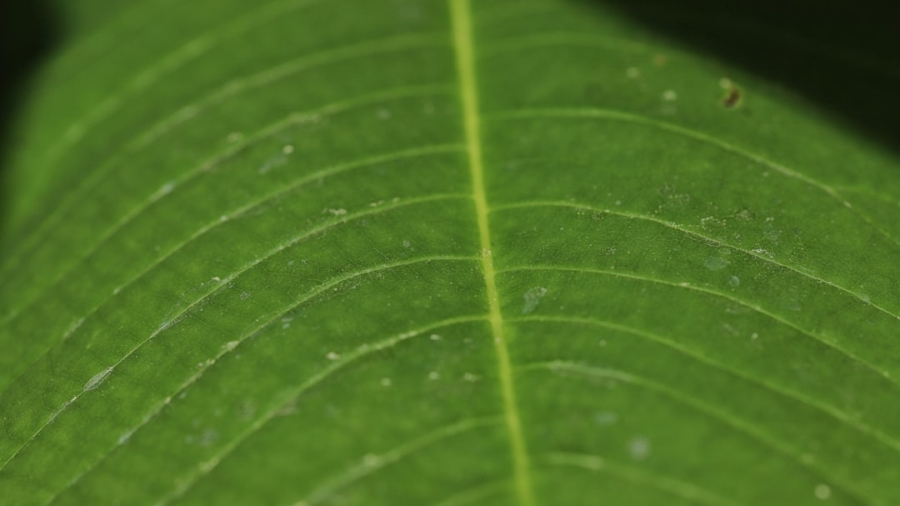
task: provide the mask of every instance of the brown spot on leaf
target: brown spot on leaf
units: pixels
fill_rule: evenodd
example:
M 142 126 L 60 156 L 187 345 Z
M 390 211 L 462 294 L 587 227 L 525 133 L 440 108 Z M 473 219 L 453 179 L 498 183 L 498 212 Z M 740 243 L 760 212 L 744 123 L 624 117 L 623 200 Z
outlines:
M 722 105 L 727 109 L 733 109 L 737 107 L 741 104 L 742 98 L 742 92 L 737 86 L 732 85 L 728 88 L 726 96 L 722 99 Z

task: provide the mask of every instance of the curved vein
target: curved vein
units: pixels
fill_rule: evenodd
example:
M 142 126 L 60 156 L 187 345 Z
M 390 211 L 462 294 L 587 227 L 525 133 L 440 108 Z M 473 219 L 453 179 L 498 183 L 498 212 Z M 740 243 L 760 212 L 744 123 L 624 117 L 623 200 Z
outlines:
M 217 293 L 227 288 L 231 281 L 244 274 L 274 255 L 298 243 L 307 238 L 333 227 L 364 216 L 370 216 L 406 205 L 422 202 L 444 200 L 461 197 L 433 196 L 408 201 L 391 206 L 372 209 L 350 215 L 304 232 L 277 246 L 246 264 L 236 271 L 221 279 L 216 288 L 201 296 L 180 310 L 166 322 L 161 325 L 145 339 L 109 368 L 110 372 L 144 345 L 161 333 L 177 324 L 190 310 Z M 61 414 L 67 410 L 86 390 L 82 390 L 70 400 L 65 402 L 62 408 L 53 414 L 36 432 L 14 451 L 12 455 L 0 466 L 0 471 L 18 455 L 20 451 L 32 441 Z M 434 256 L 416 261 L 438 260 L 442 259 L 449 260 L 471 259 L 467 257 Z M 406 264 L 402 262 L 396 265 Z
M 691 483 L 661 475 L 645 471 L 639 468 L 612 462 L 595 455 L 556 452 L 548 454 L 543 461 L 552 466 L 564 466 L 575 467 L 596 472 L 605 472 L 632 483 L 661 491 L 691 502 L 708 506 L 740 506 L 740 504 L 715 494 Z
M 145 24 L 149 19 L 153 19 L 152 14 L 148 15 L 146 8 L 155 9 L 165 6 L 166 9 L 174 9 L 179 2 L 174 2 L 170 0 L 161 0 L 152 4 L 140 3 L 122 4 L 128 6 L 121 9 L 112 16 L 107 18 L 103 23 L 95 26 L 92 30 L 81 33 L 67 43 L 71 46 L 67 50 L 56 55 L 49 70 L 53 79 L 66 79 L 79 73 L 90 67 L 103 57 L 106 52 L 110 43 L 108 39 L 111 31 L 113 37 L 120 37 L 115 31 L 134 22 Z
M 853 193 L 865 196 L 869 198 L 879 200 L 895 206 L 900 207 L 900 201 L 885 194 L 876 192 L 869 189 L 849 187 L 845 186 L 833 186 L 834 189 L 839 192 L 849 193 Z
M 303 57 L 244 78 L 236 79 L 227 83 L 211 94 L 179 109 L 176 113 L 155 125 L 138 138 L 138 147 L 145 147 L 183 122 L 197 118 L 208 106 L 245 92 L 263 87 L 300 72 L 338 62 L 359 59 L 411 49 L 418 49 L 432 45 L 437 47 L 445 45 L 443 38 L 432 34 L 415 34 L 398 36 L 372 41 L 364 42 Z
M 761 156 L 699 131 L 659 120 L 621 111 L 592 108 L 578 109 L 556 108 L 542 108 L 538 109 L 523 109 L 497 113 L 491 116 L 497 119 L 534 118 L 546 117 L 557 118 L 599 118 L 646 126 L 669 132 L 717 147 L 775 171 L 783 175 L 800 181 L 825 193 L 832 199 L 838 202 L 897 247 L 900 248 L 900 240 L 872 221 L 870 217 L 856 209 L 831 186 L 808 176 L 767 159 Z
M 386 90 L 330 104 L 311 110 L 293 113 L 288 116 L 266 126 L 252 135 L 179 175 L 122 216 L 113 226 L 102 233 L 98 242 L 82 254 L 81 258 L 60 273 L 56 278 L 33 297 L 8 314 L 1 325 L 7 325 L 14 321 L 45 294 L 49 292 L 110 239 L 149 208 L 172 194 L 189 182 L 214 169 L 258 143 L 275 136 L 289 128 L 307 123 L 322 116 L 338 114 L 359 107 L 373 105 L 390 100 L 429 95 L 446 91 L 446 85 L 427 85 Z M 443 148 L 448 145 L 438 145 L 434 148 Z M 350 161 L 347 165 L 355 163 Z
M 636 375 L 616 370 L 589 366 L 568 362 L 548 362 L 527 365 L 521 369 L 544 369 L 552 372 L 563 371 L 589 376 L 607 378 L 635 385 L 657 393 L 700 412 L 745 434 L 782 454 L 795 462 L 819 475 L 827 478 L 830 483 L 838 485 L 849 494 L 867 503 L 873 504 L 880 502 L 866 497 L 856 490 L 852 484 L 843 481 L 811 463 L 796 449 L 782 443 L 777 439 L 768 435 L 757 427 L 727 413 L 704 401 L 682 393 L 664 385 Z
M 251 436 L 260 430 L 300 396 L 346 366 L 370 354 L 390 348 L 402 342 L 442 327 L 462 323 L 487 320 L 486 314 L 444 320 L 412 331 L 408 331 L 378 342 L 361 345 L 351 352 L 347 353 L 324 369 L 309 377 L 306 381 L 292 389 L 271 409 L 255 420 L 243 431 L 214 455 L 198 466 L 190 476 L 181 483 L 173 492 L 156 502 L 154 506 L 163 506 L 183 496 L 201 479 L 206 476 L 237 448 Z M 288 308 L 277 315 L 270 323 L 293 308 Z
M 320 0 L 288 0 L 264 5 L 225 27 L 218 27 L 204 34 L 194 38 L 164 56 L 155 63 L 139 71 L 124 87 L 123 91 L 108 98 L 85 114 L 65 129 L 63 135 L 45 150 L 42 165 L 51 164 L 66 152 L 74 148 L 84 138 L 84 134 L 99 123 L 111 117 L 116 112 L 127 97 L 148 89 L 162 77 L 175 71 L 214 48 L 219 39 L 226 38 L 247 30 L 278 15 L 282 15 L 292 10 L 306 8 L 322 1 Z
M 129 429 L 116 445 L 111 448 L 46 502 L 43 506 L 48 506 L 60 496 L 80 482 L 111 456 L 116 449 L 123 445 L 158 416 L 174 398 L 180 398 L 216 363 L 224 356 L 233 351 L 248 339 L 260 336 L 262 331 L 287 312 L 297 307 L 312 297 L 307 297 L 278 312 L 277 315 L 251 331 L 241 336 L 235 345 L 221 348 L 218 354 L 203 362 L 204 366 L 192 375 L 178 387 L 176 391 L 152 408 L 137 425 Z M 333 364 L 312 376 L 316 381 L 307 386 L 312 387 L 348 364 L 364 356 L 387 349 L 403 341 L 453 325 L 487 320 L 488 315 L 473 315 L 442 320 L 383 339 L 370 343 L 364 343 L 350 353 L 342 354 L 342 358 Z M 273 410 L 273 417 L 309 388 L 305 388 L 291 397 Z
M 482 53 L 486 59 L 505 53 L 545 47 L 549 45 L 588 45 L 600 47 L 605 50 L 612 50 L 624 53 L 650 53 L 654 51 L 654 47 L 643 43 L 631 41 L 624 39 L 605 37 L 601 38 L 591 34 L 549 32 L 531 36 L 516 38 L 489 46 Z
M 474 429 L 502 423 L 502 417 L 480 419 L 470 419 L 443 427 L 426 435 L 398 446 L 380 455 L 368 455 L 363 457 L 361 463 L 347 469 L 343 472 L 328 479 L 298 502 L 291 502 L 295 506 L 310 506 L 321 503 L 333 497 L 335 493 L 372 474 L 379 470 L 431 445 L 454 436 Z
M 300 72 L 339 61 L 350 60 L 386 53 L 422 47 L 428 44 L 439 46 L 447 44 L 443 38 L 432 34 L 414 34 L 370 41 L 307 55 L 250 76 L 232 80 L 209 95 L 184 106 L 151 127 L 128 143 L 120 152 L 110 156 L 106 162 L 90 174 L 72 191 L 67 193 L 67 197 L 23 240 L 13 256 L 0 267 L 0 278 L 19 265 L 32 249 L 40 246 L 39 239 L 56 229 L 61 219 L 81 200 L 82 196 L 94 189 L 125 155 L 147 147 L 159 138 L 179 125 L 194 119 L 208 106 L 249 90 L 253 90 Z
M 482 6 L 480 6 L 478 19 L 473 20 L 473 25 L 480 27 L 486 25 L 499 22 L 506 22 L 514 19 L 518 17 L 530 16 L 536 14 L 546 13 L 548 5 L 546 2 L 530 3 L 524 0 L 520 0 L 512 4 L 513 8 L 504 7 L 494 8 L 496 4 L 490 4 L 486 3 Z
M 186 246 L 229 220 L 246 215 L 254 210 L 295 190 L 308 183 L 349 171 L 380 163 L 406 158 L 458 151 L 460 146 L 448 145 L 435 145 L 376 156 L 339 165 L 316 172 L 294 181 L 275 192 L 265 195 L 260 199 L 256 199 L 203 226 L 186 239 L 149 264 L 135 276 L 120 286 L 114 294 L 90 310 L 79 320 L 77 325 L 71 325 L 61 337 L 59 341 L 65 341 L 81 327 L 86 319 L 92 316 L 102 307 L 115 299 L 129 287 Z M 349 215 L 340 220 L 311 231 L 310 236 L 333 226 L 358 217 L 370 215 L 404 206 L 445 199 L 469 199 L 467 194 L 439 194 L 420 198 L 414 198 Z M 31 364 L 38 362 L 51 350 L 52 346 L 32 361 Z M 27 374 L 27 367 L 19 376 Z M 300 239 L 308 236 L 304 235 Z
M 900 386 L 900 382 L 893 380 L 888 372 L 881 370 L 875 365 L 845 349 L 787 320 L 756 305 L 746 302 L 726 293 L 685 283 L 677 283 L 629 273 L 577 267 L 561 266 L 543 266 L 539 265 L 505 268 L 497 274 L 509 272 L 524 271 L 550 271 L 573 272 L 613 276 L 627 279 L 631 279 L 700 292 L 723 298 L 758 313 L 790 328 L 834 350 L 873 372 L 896 388 Z M 841 419 L 852 420 L 845 414 L 839 411 L 835 413 L 840 415 Z M 893 442 L 893 446 L 900 450 L 900 442 Z
M 859 422 L 840 410 L 793 391 L 732 368 L 725 364 L 711 359 L 675 341 L 644 330 L 628 326 L 591 318 L 576 317 L 546 316 L 515 317 L 508 320 L 512 322 L 544 322 L 589 325 L 626 333 L 660 344 L 696 361 L 765 389 L 778 395 L 792 400 L 826 414 L 857 431 L 870 437 L 892 450 L 900 453 L 900 442 L 893 438 L 866 424 Z
M 844 287 L 827 280 L 802 271 L 761 254 L 727 243 L 688 229 L 677 224 L 651 216 L 603 208 L 567 201 L 540 201 L 536 200 L 493 206 L 492 211 L 522 208 L 553 207 L 562 207 L 604 213 L 628 218 L 653 222 L 684 234 L 701 240 L 707 243 L 730 248 L 761 260 L 767 263 L 786 269 L 801 276 L 832 287 L 851 296 L 860 302 L 900 321 L 899 316 Z
M 459 491 L 435 504 L 432 506 L 465 506 L 475 502 L 498 494 L 509 489 L 509 482 L 505 481 L 491 482 Z

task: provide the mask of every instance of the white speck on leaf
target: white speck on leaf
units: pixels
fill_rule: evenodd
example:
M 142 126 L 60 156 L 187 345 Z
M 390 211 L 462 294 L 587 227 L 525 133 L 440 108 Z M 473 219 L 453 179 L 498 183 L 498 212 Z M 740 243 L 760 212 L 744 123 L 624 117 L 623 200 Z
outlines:
M 76 396 L 60 405 L 57 409 L 52 412 L 49 416 L 46 423 L 48 424 L 53 422 L 62 412 L 66 410 L 69 406 L 77 397 Z
M 197 444 L 200 446 L 207 447 L 212 445 L 219 440 L 220 436 L 217 430 L 212 429 L 208 429 L 203 431 L 197 439 Z
M 299 124 L 315 124 L 320 122 L 322 118 L 320 114 L 316 113 L 298 113 L 294 115 L 293 114 L 292 119 Z
M 632 439 L 629 443 L 628 449 L 631 456 L 634 460 L 643 460 L 649 455 L 651 446 L 649 440 L 643 436 L 639 436 Z
M 80 318 L 72 323 L 68 328 L 63 336 L 63 340 L 67 340 L 84 322 L 84 318 Z
M 381 383 L 382 386 L 387 387 L 391 386 L 392 384 L 392 380 L 389 378 L 382 378 L 380 383 Z
M 173 190 L 175 186 L 174 182 L 168 182 L 161 187 L 156 193 L 155 197 L 160 197 L 169 194 Z
M 430 338 L 432 341 L 436 341 L 441 340 L 441 336 L 437 334 L 432 334 L 431 333 Z
M 287 145 L 286 145 L 282 148 L 282 152 L 287 155 L 293 153 L 294 151 L 294 146 L 289 144 Z
M 594 414 L 594 421 L 598 426 L 605 427 L 613 425 L 618 421 L 618 415 L 614 412 L 606 411 L 602 411 Z
M 258 172 L 260 174 L 264 174 L 269 172 L 276 167 L 285 164 L 287 160 L 286 154 L 280 154 L 266 161 L 259 167 Z M 293 150 L 292 146 L 290 150 Z
M 212 458 L 202 463 L 199 468 L 203 473 L 207 473 L 211 471 L 218 464 L 219 460 L 218 458 Z
M 663 100 L 668 101 L 675 101 L 677 98 L 677 94 L 675 91 L 671 90 L 667 90 L 663 92 L 662 96 Z
M 238 419 L 244 421 L 251 420 L 257 412 L 257 407 L 255 402 L 251 399 L 244 399 L 240 404 L 237 410 L 236 414 Z M 287 407 L 290 409 L 290 406 Z
M 126 432 L 119 436 L 118 441 L 117 441 L 119 445 L 122 445 L 129 441 L 134 432 L 134 430 L 133 429 Z
M 96 374 L 86 382 L 83 388 L 84 391 L 89 391 L 94 389 L 98 387 L 107 377 L 112 371 L 114 367 L 110 367 Z
M 814 490 L 814 494 L 818 499 L 823 500 L 829 499 L 831 496 L 831 490 L 829 486 L 825 484 L 818 484 Z
M 717 257 L 709 257 L 704 260 L 704 266 L 710 270 L 715 271 L 723 269 L 729 265 L 731 262 L 723 258 Z
M 736 276 L 731 276 L 731 277 L 728 282 L 730 286 L 735 287 L 739 286 L 740 284 L 740 279 Z
M 327 208 L 329 209 L 325 209 L 325 212 L 329 213 L 335 216 L 342 216 L 347 214 L 347 213 L 346 209 L 341 208 L 335 209 Z
M 541 299 L 546 295 L 547 289 L 543 287 L 537 287 L 529 289 L 523 296 L 524 302 L 522 314 L 527 314 L 533 312 L 538 305 Z
M 640 72 L 638 68 L 634 67 L 629 67 L 626 71 L 626 75 L 630 78 L 635 79 L 639 77 L 640 76 Z
M 338 353 L 334 352 L 329 352 L 326 356 L 327 359 L 334 361 L 340 359 L 340 355 Z
M 363 458 L 363 465 L 369 467 L 373 467 L 377 466 L 382 463 L 382 458 L 377 455 L 373 454 L 366 454 Z
M 435 371 L 431 371 L 428 375 L 428 378 L 431 380 L 435 380 L 439 379 L 439 373 Z
M 712 226 L 721 227 L 725 227 L 728 223 L 724 220 L 720 219 L 713 216 L 709 216 L 701 219 L 701 225 L 704 229 L 708 229 Z

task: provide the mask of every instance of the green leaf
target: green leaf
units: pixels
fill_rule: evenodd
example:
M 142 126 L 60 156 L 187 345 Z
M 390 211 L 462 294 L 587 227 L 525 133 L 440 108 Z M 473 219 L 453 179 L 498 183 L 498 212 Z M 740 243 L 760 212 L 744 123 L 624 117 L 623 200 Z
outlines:
M 0 495 L 11 505 L 149 504 L 382 505 L 891 505 L 900 503 L 900 291 L 898 281 L 900 162 L 895 154 L 790 90 L 658 34 L 609 5 L 558 0 L 325 0 L 80 2 L 64 6 L 69 38 L 41 73 L 19 129 L 24 139 L 10 162 L 0 278 Z

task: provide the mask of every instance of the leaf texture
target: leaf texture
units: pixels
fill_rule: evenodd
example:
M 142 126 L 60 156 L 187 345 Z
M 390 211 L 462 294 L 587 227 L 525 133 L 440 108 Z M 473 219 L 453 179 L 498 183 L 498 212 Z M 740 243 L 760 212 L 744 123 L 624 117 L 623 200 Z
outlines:
M 426 505 L 890 505 L 900 503 L 900 293 L 896 268 L 900 250 L 900 164 L 895 155 L 852 132 L 799 96 L 642 28 L 603 4 L 557 0 L 272 0 L 264 2 L 146 0 L 114 4 L 85 0 L 69 6 L 71 39 L 45 69 L 24 122 L 26 141 L 15 153 L 0 280 L 0 496 L 7 505 L 95 504 Z

